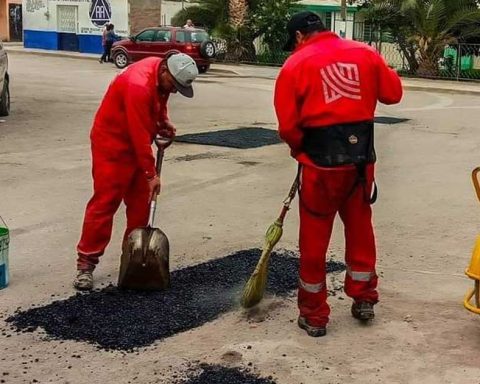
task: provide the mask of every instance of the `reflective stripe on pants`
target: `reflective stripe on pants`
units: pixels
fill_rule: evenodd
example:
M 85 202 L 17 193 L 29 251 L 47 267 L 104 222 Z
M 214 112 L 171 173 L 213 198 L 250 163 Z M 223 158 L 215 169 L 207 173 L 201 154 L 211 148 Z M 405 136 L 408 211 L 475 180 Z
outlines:
M 362 282 L 367 282 L 371 281 L 372 278 L 376 276 L 376 272 L 367 272 L 353 271 L 350 266 L 347 266 L 346 273 L 350 276 L 353 281 Z
M 322 290 L 325 285 L 323 282 L 317 283 L 318 284 L 313 284 L 307 283 L 300 278 L 299 281 L 299 287 L 310 293 L 318 293 Z

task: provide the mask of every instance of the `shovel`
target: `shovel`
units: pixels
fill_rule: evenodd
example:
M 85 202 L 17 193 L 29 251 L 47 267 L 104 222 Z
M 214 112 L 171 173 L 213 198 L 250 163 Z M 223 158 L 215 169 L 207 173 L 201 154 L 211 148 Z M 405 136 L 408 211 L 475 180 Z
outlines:
M 158 194 L 152 198 L 150 205 L 150 210 L 148 226 L 144 228 L 137 228 L 131 232 L 123 246 L 118 284 L 119 289 L 150 291 L 166 290 L 170 285 L 169 258 L 169 242 L 167 237 L 164 232 L 157 228 L 154 228 L 154 220 Z M 160 176 L 165 149 L 171 144 L 171 140 L 164 139 L 156 137 L 155 142 L 157 149 L 156 167 L 158 176 Z

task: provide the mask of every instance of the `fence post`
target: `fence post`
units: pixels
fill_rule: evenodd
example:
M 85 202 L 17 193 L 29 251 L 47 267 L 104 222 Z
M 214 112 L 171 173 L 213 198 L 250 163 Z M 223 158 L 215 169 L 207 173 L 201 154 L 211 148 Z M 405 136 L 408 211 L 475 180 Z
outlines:
M 462 45 L 460 44 L 458 44 L 457 62 L 457 74 L 456 79 L 458 82 L 460 78 L 461 66 L 461 61 L 462 49 Z

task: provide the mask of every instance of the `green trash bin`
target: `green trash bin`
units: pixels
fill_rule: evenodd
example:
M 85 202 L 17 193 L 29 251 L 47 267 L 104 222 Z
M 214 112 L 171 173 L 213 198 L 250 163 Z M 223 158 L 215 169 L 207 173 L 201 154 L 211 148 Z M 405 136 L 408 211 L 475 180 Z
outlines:
M 464 71 L 472 70 L 474 65 L 474 60 L 472 55 L 468 56 L 462 56 L 461 59 L 461 70 Z
M 4 221 L 0 216 L 0 289 L 7 288 L 9 281 L 9 264 L 8 257 L 10 236 L 9 235 L 9 229 Z

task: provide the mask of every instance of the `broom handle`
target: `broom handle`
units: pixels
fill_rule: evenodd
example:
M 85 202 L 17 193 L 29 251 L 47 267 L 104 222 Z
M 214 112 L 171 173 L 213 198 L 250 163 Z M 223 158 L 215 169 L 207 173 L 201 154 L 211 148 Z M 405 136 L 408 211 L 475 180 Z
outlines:
M 299 165 L 297 174 L 287 197 L 282 204 L 284 204 L 280 214 L 276 221 L 276 225 L 283 226 L 283 222 L 287 213 L 290 208 L 290 205 L 296 194 L 299 187 L 301 169 L 300 165 Z M 258 273 L 262 267 L 266 264 L 264 262 L 266 257 L 269 257 L 271 251 L 273 247 L 269 246 L 269 242 L 266 242 L 262 250 L 262 254 L 256 267 L 254 273 Z
M 296 177 L 292 185 L 288 195 L 286 199 L 284 200 L 283 204 L 284 204 L 280 214 L 277 220 L 277 221 L 280 225 L 284 223 L 283 222 L 287 213 L 290 208 L 291 203 L 295 196 L 298 190 L 299 186 L 300 178 L 301 168 L 299 165 Z

